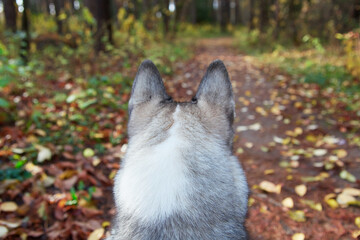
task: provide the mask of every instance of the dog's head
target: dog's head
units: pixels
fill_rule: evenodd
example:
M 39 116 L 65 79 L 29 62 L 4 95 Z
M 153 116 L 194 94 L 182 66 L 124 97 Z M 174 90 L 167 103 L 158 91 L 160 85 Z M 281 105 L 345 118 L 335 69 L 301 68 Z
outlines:
M 175 102 L 166 92 L 161 76 L 155 65 L 149 59 L 142 62 L 139 68 L 133 84 L 129 106 L 129 123 L 128 132 L 130 140 L 134 137 L 141 138 L 150 145 L 154 144 L 166 138 L 168 130 L 172 127 L 175 121 L 175 114 L 179 130 L 190 139 L 195 138 L 195 141 L 202 137 L 217 139 L 220 144 L 224 144 L 231 147 L 232 140 L 233 136 L 232 125 L 234 118 L 235 103 L 234 102 L 232 88 L 226 68 L 222 61 L 216 60 L 210 64 L 201 82 L 195 95 L 190 102 Z

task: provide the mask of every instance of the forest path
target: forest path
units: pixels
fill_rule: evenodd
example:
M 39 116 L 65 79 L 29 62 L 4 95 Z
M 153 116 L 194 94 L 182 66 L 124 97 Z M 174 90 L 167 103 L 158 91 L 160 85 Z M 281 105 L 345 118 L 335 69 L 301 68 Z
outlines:
M 315 85 L 303 84 L 298 84 L 296 80 L 270 67 L 256 67 L 252 62 L 252 58 L 242 54 L 235 48 L 232 38 L 201 39 L 196 43 L 194 57 L 185 63 L 178 66 L 172 80 L 165 79 L 168 90 L 175 99 L 188 101 L 193 95 L 208 65 L 215 59 L 223 60 L 228 70 L 233 87 L 236 103 L 235 135 L 234 150 L 240 160 L 247 175 L 249 185 L 252 191 L 247 226 L 251 239 L 291 239 L 295 233 L 303 233 L 307 239 L 352 239 L 351 234 L 357 229 L 354 223 L 355 218 L 360 215 L 360 209 L 353 207 L 332 209 L 324 200 L 325 195 L 332 194 L 329 198 L 335 198 L 345 187 L 354 187 L 359 188 L 359 183 L 351 183 L 340 178 L 339 173 L 343 167 L 356 176 L 360 176 L 360 153 L 358 148 L 350 145 L 336 124 L 329 124 L 335 116 L 329 115 L 324 115 L 319 104 L 319 90 Z M 306 187 L 306 195 L 300 196 L 296 193 L 295 188 L 298 184 Z M 263 186 L 267 191 L 261 190 L 258 186 L 265 180 L 271 182 L 269 186 Z M 288 197 L 287 203 L 295 207 L 287 208 L 283 206 L 282 201 Z M 331 170 L 325 171 L 324 164 L 330 166 Z M 280 186 L 281 192 L 276 193 Z

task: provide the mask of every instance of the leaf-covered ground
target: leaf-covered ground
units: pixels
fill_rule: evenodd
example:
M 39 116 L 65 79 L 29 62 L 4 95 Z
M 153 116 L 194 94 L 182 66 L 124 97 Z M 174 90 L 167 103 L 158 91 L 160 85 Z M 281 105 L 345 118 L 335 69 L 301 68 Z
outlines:
M 187 61 L 176 63 L 173 76 L 164 76 L 165 84 L 169 92 L 179 100 L 190 100 L 208 64 L 215 59 L 223 60 L 230 74 L 236 98 L 236 111 L 234 149 L 244 168 L 252 191 L 247 226 L 251 239 L 356 239 L 360 229 L 360 122 L 359 113 L 348 111 L 338 99 L 344 96 L 331 89 L 320 89 L 317 85 L 303 84 L 273 67 L 259 65 L 254 58 L 241 54 L 235 49 L 231 38 L 199 40 L 196 44 L 194 57 Z M 115 212 L 111 193 L 114 174 L 120 165 L 120 160 L 126 150 L 126 107 L 131 79 L 124 81 L 124 76 L 134 76 L 137 65 L 116 76 L 91 78 L 81 75 L 81 67 L 71 71 L 53 71 L 56 76 L 51 82 L 40 81 L 39 87 L 28 86 L 34 92 L 21 93 L 10 87 L 8 94 L 17 105 L 15 111 L 20 116 L 14 124 L 3 124 L 0 131 L 1 184 L 0 189 L 0 234 L 7 232 L 5 239 L 87 239 L 98 239 L 108 231 L 111 219 Z M 58 90 L 56 97 L 48 98 L 46 89 Z M 104 73 L 118 67 L 114 65 L 103 69 Z M 63 142 L 70 137 L 74 142 Z M 86 68 L 94 67 L 87 63 Z

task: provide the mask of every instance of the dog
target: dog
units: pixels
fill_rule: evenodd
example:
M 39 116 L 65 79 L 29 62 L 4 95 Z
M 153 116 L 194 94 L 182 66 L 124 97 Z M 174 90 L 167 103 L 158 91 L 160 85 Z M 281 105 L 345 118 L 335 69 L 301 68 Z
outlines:
M 161 76 L 155 65 L 149 60 L 144 60 L 140 66 L 134 81 L 128 107 L 129 111 L 128 133 L 129 139 L 128 147 L 120 169 L 114 180 L 114 198 L 117 211 L 109 239 L 130 240 L 202 240 L 247 239 L 245 224 L 249 190 L 244 172 L 237 158 L 232 154 L 233 132 L 232 124 L 234 119 L 235 105 L 231 83 L 225 66 L 222 61 L 216 60 L 210 64 L 191 102 L 176 102 L 166 92 Z

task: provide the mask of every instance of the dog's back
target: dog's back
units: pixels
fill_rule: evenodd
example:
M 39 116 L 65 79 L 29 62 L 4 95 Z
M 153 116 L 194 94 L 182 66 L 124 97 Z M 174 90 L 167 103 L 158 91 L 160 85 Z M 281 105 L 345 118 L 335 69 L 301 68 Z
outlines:
M 172 239 L 247 239 L 244 224 L 247 209 L 248 189 L 245 176 L 237 158 L 232 155 L 232 143 L 233 137 L 232 124 L 234 116 L 234 103 L 231 85 L 226 69 L 221 61 L 215 61 L 209 67 L 193 100 L 187 103 L 176 103 L 167 95 L 159 73 L 153 63 L 145 60 L 140 67 L 134 82 L 129 107 L 130 116 L 128 129 L 129 141 L 127 152 L 121 168 L 116 177 L 114 191 L 117 213 L 114 223 L 111 239 L 147 239 L 151 240 Z

